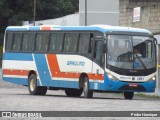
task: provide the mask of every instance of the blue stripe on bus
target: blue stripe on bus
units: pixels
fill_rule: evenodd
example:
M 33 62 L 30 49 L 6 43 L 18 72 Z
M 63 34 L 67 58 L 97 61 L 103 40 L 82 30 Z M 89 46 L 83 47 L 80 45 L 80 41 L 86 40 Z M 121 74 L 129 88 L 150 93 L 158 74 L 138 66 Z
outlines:
M 21 31 L 24 30 L 22 31 L 26 30 L 25 31 L 29 28 L 23 27 L 16 27 L 18 28 L 14 27 L 7 27 L 6 30 L 17 31 Z
M 54 80 L 50 81 L 49 85 L 48 86 L 52 87 L 56 87 L 69 88 L 77 88 L 78 90 L 79 86 L 79 82 L 77 81 L 64 81 L 63 79 L 61 80 Z
M 33 27 L 35 26 L 31 27 L 29 27 L 29 30 L 40 30 L 40 27 L 38 26 Z
M 54 87 L 69 88 L 79 88 L 79 84 L 78 81 L 70 81 L 56 80 L 51 80 L 53 81 L 49 83 L 51 84 L 44 85 L 42 86 Z M 9 82 L 20 85 L 28 85 L 28 79 L 26 78 L 17 78 L 3 77 L 3 80 Z M 37 85 L 40 86 L 39 82 L 38 81 Z
M 3 77 L 3 80 L 9 82 L 20 85 L 28 85 L 28 78 L 15 78 L 7 77 Z
M 148 34 L 152 33 L 147 30 L 141 29 L 131 29 L 133 28 L 129 29 L 121 28 L 117 27 L 117 30 L 116 28 L 112 28 L 108 27 L 110 28 L 105 27 L 107 28 L 100 27 L 96 26 L 98 27 L 94 26 L 88 26 L 84 27 L 86 26 L 78 27 L 73 27 L 75 26 L 71 27 L 73 26 L 67 27 L 58 26 L 54 27 L 55 26 L 51 27 L 54 29 L 67 30 L 95 30 L 103 32 L 103 33 L 111 31 L 119 31 L 123 32 L 121 31 L 126 32 L 124 31 L 129 32 L 141 32 L 150 33 Z
M 105 32 L 109 30 L 102 28 L 98 27 L 94 27 L 88 26 L 86 27 L 52 27 L 53 29 L 56 28 L 60 28 L 62 30 L 99 30 L 97 31 Z
M 103 32 L 103 33 L 111 31 L 121 31 L 126 32 L 124 31 L 129 32 L 138 32 L 142 33 L 140 32 L 151 34 L 151 32 L 147 30 L 143 29 L 138 29 L 128 28 L 128 29 L 121 27 L 117 27 L 113 26 L 112 28 L 112 26 L 107 28 L 107 27 L 105 28 L 97 26 L 67 26 L 69 27 L 65 26 L 67 27 L 63 26 L 51 26 L 54 31 L 54 29 L 61 30 L 95 30 Z M 15 30 L 19 31 L 28 30 L 32 31 L 36 30 L 40 30 L 40 26 L 32 26 L 28 27 L 7 27 L 6 30 Z
M 133 32 L 144 33 L 153 34 L 147 30 L 141 29 L 126 29 L 128 30 L 124 29 L 113 29 L 111 28 L 107 30 L 111 31 L 115 32 L 113 31 L 120 32 Z
M 31 53 L 3 53 L 3 60 L 15 60 L 28 61 L 33 61 L 33 58 Z
M 34 54 L 34 57 L 36 65 L 40 79 L 42 83 L 42 86 L 48 86 L 49 84 L 50 79 L 51 81 L 51 75 L 50 77 L 48 66 L 46 60 L 45 54 Z

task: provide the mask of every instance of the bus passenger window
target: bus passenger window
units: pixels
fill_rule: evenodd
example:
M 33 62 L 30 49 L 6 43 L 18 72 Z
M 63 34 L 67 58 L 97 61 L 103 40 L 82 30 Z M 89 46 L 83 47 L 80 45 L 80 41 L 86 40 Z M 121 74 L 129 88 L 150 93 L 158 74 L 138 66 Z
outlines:
M 54 52 L 60 52 L 62 48 L 63 34 L 61 33 L 53 33 L 55 34 L 51 34 L 50 37 L 49 51 Z
M 91 45 L 89 44 L 91 44 L 90 40 L 91 42 L 90 34 L 86 33 L 82 33 L 84 34 L 80 34 L 79 43 L 78 52 L 81 53 L 88 53 L 92 50 L 89 49 L 91 49 Z
M 64 52 L 76 52 L 77 44 L 77 34 L 73 33 L 74 34 L 65 34 L 64 45 Z
M 47 51 L 48 47 L 49 35 L 50 34 L 42 33 L 38 33 L 36 37 L 36 42 L 35 51 Z
M 56 34 L 51 34 L 50 38 L 49 51 L 55 51 L 56 49 L 56 42 L 57 38 Z
M 15 33 L 13 37 L 12 48 L 13 51 L 19 51 L 21 46 L 21 38 L 22 34 L 20 33 Z
M 28 49 L 28 39 L 29 35 L 28 34 L 24 34 L 23 36 L 22 45 L 22 51 L 27 51 Z
M 50 34 L 45 33 L 44 32 L 43 37 L 41 45 L 42 43 L 41 47 L 42 45 L 41 51 L 47 51 L 48 47 L 49 35 Z
M 22 45 L 22 51 L 25 52 L 23 51 L 27 52 L 32 51 L 34 46 L 34 34 L 32 33 L 25 33 L 23 34 Z
M 36 44 L 35 49 L 36 51 L 40 51 L 41 49 L 42 38 L 42 34 L 37 34 L 36 39 Z
M 5 49 L 6 51 L 10 51 L 11 49 L 12 43 L 13 33 L 7 33 L 6 42 Z

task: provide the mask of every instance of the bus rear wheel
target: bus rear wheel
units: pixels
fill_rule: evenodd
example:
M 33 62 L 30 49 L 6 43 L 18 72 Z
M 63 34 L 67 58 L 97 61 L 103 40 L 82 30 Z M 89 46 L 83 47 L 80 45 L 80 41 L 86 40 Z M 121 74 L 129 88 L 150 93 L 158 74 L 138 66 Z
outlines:
M 65 94 L 69 97 L 80 97 L 83 91 L 82 89 L 65 89 Z
M 88 77 L 84 77 L 84 82 L 83 87 L 84 97 L 87 98 L 92 98 L 93 96 L 93 90 L 90 90 L 89 87 L 89 81 Z
M 31 74 L 29 77 L 28 85 L 29 93 L 32 95 L 45 95 L 47 91 L 47 87 L 37 86 L 37 79 L 35 74 Z
M 134 95 L 134 92 L 124 92 L 124 98 L 127 99 L 132 99 Z

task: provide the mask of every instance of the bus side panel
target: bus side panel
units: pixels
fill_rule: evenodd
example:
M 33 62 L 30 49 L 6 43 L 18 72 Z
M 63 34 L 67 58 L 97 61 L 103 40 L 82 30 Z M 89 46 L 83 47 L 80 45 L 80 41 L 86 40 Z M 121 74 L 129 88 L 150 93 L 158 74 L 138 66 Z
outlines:
M 88 75 L 89 81 L 89 88 L 94 90 L 101 90 L 101 83 L 105 82 L 104 81 L 104 76 L 101 70 L 101 67 L 99 66 L 94 62 L 90 59 L 84 56 L 80 55 L 73 55 L 59 54 L 57 55 L 48 55 L 48 56 L 56 57 L 52 61 L 56 62 L 57 66 L 55 66 L 49 65 L 51 66 L 50 68 L 52 72 L 52 77 L 55 77 L 55 79 L 63 79 L 69 82 L 72 81 L 74 81 L 75 85 L 74 83 L 75 88 L 79 88 L 79 78 L 81 73 L 84 73 Z M 95 64 L 96 67 L 93 71 L 93 64 Z M 98 72 L 97 74 L 97 70 L 98 68 Z M 49 61 L 48 63 L 50 63 Z M 55 69 L 56 67 L 56 71 Z
M 50 67 L 48 63 L 48 59 L 47 55 L 43 54 L 34 54 L 34 57 L 38 72 L 39 76 L 39 80 L 41 81 L 42 86 L 57 87 L 70 88 L 74 88 L 74 84 L 75 84 L 73 80 L 73 82 L 68 80 L 68 81 L 63 80 L 66 78 L 55 78 L 52 74 L 56 72 L 58 74 L 60 74 L 59 71 L 56 71 L 56 65 L 54 64 L 57 64 L 55 60 L 52 61 L 51 65 L 53 65 L 53 69 L 50 69 Z M 50 55 L 53 56 L 55 55 Z
M 56 74 L 57 73 L 52 73 L 55 75 L 52 75 L 58 78 L 59 77 L 65 79 L 67 81 L 74 81 L 75 85 L 74 83 L 74 88 L 79 88 L 79 80 L 81 73 L 87 74 L 87 75 L 91 74 L 92 70 L 92 60 L 91 60 L 88 58 L 84 56 L 80 55 L 71 54 L 69 55 L 63 54 L 59 54 L 54 57 L 57 59 L 53 61 L 57 61 L 58 68 L 56 72 L 58 73 Z
M 62 62 L 59 60 L 58 60 L 57 56 L 59 55 L 53 54 L 46 54 L 46 63 L 48 67 L 48 74 L 50 75 L 49 86 L 59 87 L 68 88 L 79 88 L 78 81 L 75 81 L 76 76 L 75 75 L 75 74 L 65 71 L 65 72 L 60 70 L 60 67 L 63 66 L 64 62 Z M 65 59 L 65 56 L 63 55 L 62 54 L 63 58 L 60 59 Z
M 17 84 L 26 85 L 28 85 L 28 77 L 29 69 L 33 66 L 34 62 L 33 63 L 32 55 L 30 54 L 13 53 L 12 53 L 4 53 L 3 56 L 3 66 L 2 71 L 3 69 L 3 75 L 2 73 L 3 80 Z

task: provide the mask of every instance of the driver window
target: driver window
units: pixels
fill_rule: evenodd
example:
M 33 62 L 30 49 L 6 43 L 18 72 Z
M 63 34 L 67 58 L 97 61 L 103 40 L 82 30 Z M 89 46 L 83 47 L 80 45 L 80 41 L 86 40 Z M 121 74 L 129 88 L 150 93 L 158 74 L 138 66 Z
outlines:
M 103 65 L 104 61 L 103 56 L 103 41 L 99 40 L 100 41 L 95 41 L 95 46 L 94 55 L 94 59 L 98 64 Z

